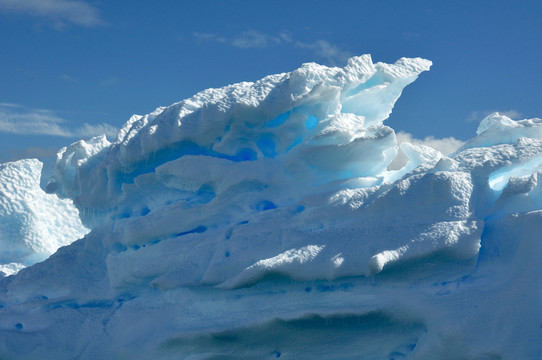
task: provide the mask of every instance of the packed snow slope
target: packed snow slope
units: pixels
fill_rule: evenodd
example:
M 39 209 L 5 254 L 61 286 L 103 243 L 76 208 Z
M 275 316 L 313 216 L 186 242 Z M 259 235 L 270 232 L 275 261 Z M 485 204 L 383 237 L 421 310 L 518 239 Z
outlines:
M 410 161 L 400 170 L 387 170 L 398 151 L 395 132 L 384 124 L 404 87 L 432 65 L 424 59 L 400 59 L 394 64 L 373 63 L 369 55 L 351 58 L 343 69 L 307 64 L 292 72 L 201 92 L 190 98 L 128 121 L 111 144 L 103 136 L 75 143 L 59 151 L 55 172 L 46 189 L 48 193 L 74 201 L 83 224 L 93 230 L 82 239 L 60 249 L 48 259 L 0 280 L 0 358 L 19 359 L 404 359 L 538 359 L 542 351 L 542 282 L 538 271 L 542 253 L 542 185 L 537 182 L 542 170 L 542 119 L 515 121 L 496 113 L 483 120 L 476 136 L 448 157 L 431 148 L 402 142 L 400 146 Z M 66 233 L 74 228 L 66 223 Z

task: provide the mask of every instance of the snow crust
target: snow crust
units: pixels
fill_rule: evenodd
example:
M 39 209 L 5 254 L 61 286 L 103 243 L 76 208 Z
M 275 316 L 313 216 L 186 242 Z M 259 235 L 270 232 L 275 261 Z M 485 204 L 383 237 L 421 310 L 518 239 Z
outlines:
M 369 55 L 352 58 L 343 69 L 309 63 L 290 73 L 272 75 L 253 83 L 246 82 L 208 90 L 144 116 L 135 115 L 123 126 L 113 144 L 101 137 L 75 143 L 59 151 L 55 172 L 42 197 L 71 199 L 78 209 L 82 222 L 93 230 L 82 239 L 60 249 L 48 259 L 0 281 L 0 358 L 235 359 L 326 359 L 363 358 L 386 359 L 499 359 L 536 358 L 542 351 L 542 315 L 541 282 L 538 269 L 542 250 L 542 189 L 538 182 L 542 169 L 542 120 L 514 120 L 494 113 L 481 122 L 477 135 L 449 157 L 430 147 L 404 142 L 399 145 L 409 161 L 399 170 L 387 170 L 399 151 L 394 130 L 384 125 L 403 89 L 432 65 L 424 59 L 401 59 L 394 64 L 373 63 Z M 30 159 L 18 165 L 19 173 L 1 184 L 18 184 L 31 177 L 20 171 L 28 164 L 39 176 L 39 163 Z M 81 224 L 57 223 L 64 235 Z M 48 205 L 64 220 L 72 210 Z M 19 260 L 6 257 L 4 269 L 12 269 Z M 24 192 L 39 190 L 39 181 L 25 188 Z
M 60 247 L 68 244 L 84 236 L 89 231 L 81 223 L 77 209 L 70 200 L 61 200 L 55 195 L 48 195 L 39 187 L 41 172 L 43 164 L 34 158 L 10 163 L 0 164 L 0 274 L 7 275 L 12 275 L 24 267 L 46 259 Z

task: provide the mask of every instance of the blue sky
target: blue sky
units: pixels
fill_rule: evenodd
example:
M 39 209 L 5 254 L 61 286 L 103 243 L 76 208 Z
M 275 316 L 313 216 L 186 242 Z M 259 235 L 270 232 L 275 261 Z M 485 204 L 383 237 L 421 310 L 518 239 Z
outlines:
M 434 137 L 453 137 L 464 140 L 474 135 L 478 123 L 485 114 L 495 111 L 507 112 L 514 118 L 542 117 L 542 1 L 350 1 L 340 0 L 280 1 L 189 1 L 0 0 L 0 161 L 32 156 L 44 157 L 53 155 L 57 149 L 79 139 L 102 133 L 113 134 L 133 113 L 147 114 L 159 106 L 171 104 L 206 88 L 222 86 L 241 81 L 255 81 L 268 74 L 292 71 L 305 62 L 315 61 L 322 64 L 343 66 L 349 56 L 371 53 L 373 61 L 393 62 L 401 57 L 423 57 L 433 61 L 433 67 L 405 90 L 387 123 L 397 131 L 407 132 L 417 138 Z

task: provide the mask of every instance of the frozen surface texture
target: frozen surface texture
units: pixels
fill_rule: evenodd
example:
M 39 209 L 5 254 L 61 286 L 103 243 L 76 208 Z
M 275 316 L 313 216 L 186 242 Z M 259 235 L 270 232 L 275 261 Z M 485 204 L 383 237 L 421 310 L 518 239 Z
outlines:
M 78 142 L 60 151 L 55 172 L 46 189 L 53 196 L 72 199 L 90 233 L 42 262 L 0 281 L 0 358 L 235 359 L 531 359 L 542 353 L 542 287 L 538 268 L 542 254 L 542 191 L 538 181 L 542 168 L 542 121 L 538 119 L 515 121 L 496 113 L 483 120 L 476 136 L 449 158 L 430 147 L 402 142 L 401 150 L 410 160 L 399 170 L 386 170 L 399 151 L 394 131 L 383 124 L 404 88 L 432 65 L 425 59 L 401 59 L 392 65 L 376 63 L 367 55 L 350 59 L 343 69 L 306 64 L 291 73 L 272 75 L 254 83 L 242 83 L 205 91 L 168 107 L 162 107 L 145 116 L 133 115 L 112 144 L 103 137 Z
M 48 195 L 39 187 L 42 165 L 38 160 L 30 159 L 10 163 L 0 164 L 0 276 L 12 275 L 24 267 L 46 259 L 60 247 L 69 244 L 85 235 L 89 231 L 81 223 L 78 212 L 71 200 L 61 200 L 55 195 Z

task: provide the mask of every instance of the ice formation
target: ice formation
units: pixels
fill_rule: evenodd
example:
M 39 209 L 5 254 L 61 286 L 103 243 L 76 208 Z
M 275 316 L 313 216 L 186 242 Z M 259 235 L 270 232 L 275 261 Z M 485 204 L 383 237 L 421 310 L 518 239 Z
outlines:
M 387 170 L 398 151 L 394 130 L 383 124 L 404 88 L 432 65 L 424 59 L 401 59 L 392 65 L 376 63 L 367 55 L 350 59 L 345 68 L 330 68 L 310 63 L 290 73 L 272 75 L 254 83 L 247 82 L 204 91 L 168 107 L 162 107 L 145 116 L 132 116 L 111 144 L 103 136 L 75 143 L 60 151 L 55 172 L 46 189 L 51 195 L 72 200 L 90 233 L 45 260 L 0 281 L 0 358 L 159 359 L 349 359 L 532 359 L 542 352 L 542 306 L 538 266 L 542 253 L 542 191 L 537 179 L 542 170 L 542 119 L 515 121 L 496 113 L 483 120 L 476 136 L 448 157 L 427 146 L 401 143 L 401 150 L 410 160 L 399 170 Z M 58 227 L 72 231 L 72 224 L 64 223 Z
M 32 159 L 0 164 L 0 274 L 10 275 L 29 265 L 44 260 L 53 253 L 61 246 L 67 245 L 84 236 L 89 231 L 81 223 L 77 209 L 70 200 L 61 200 L 55 195 L 48 195 L 39 187 L 42 165 L 38 160 Z

